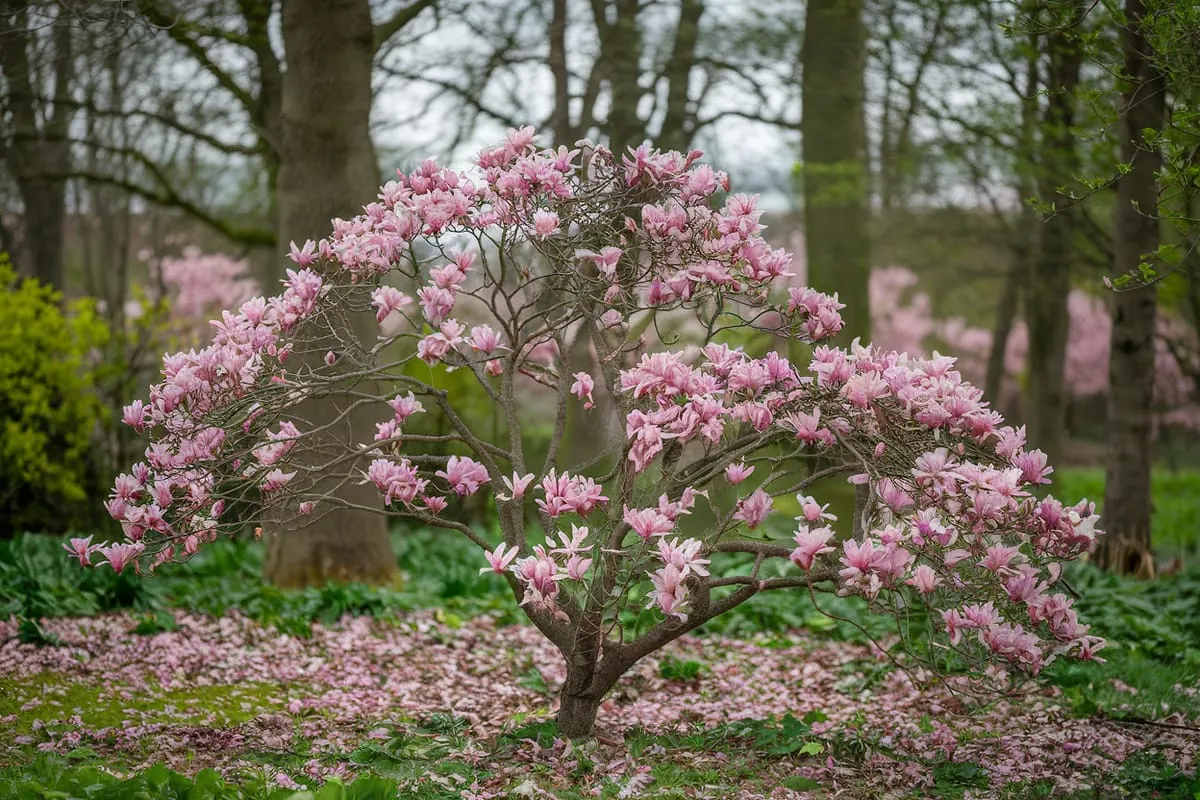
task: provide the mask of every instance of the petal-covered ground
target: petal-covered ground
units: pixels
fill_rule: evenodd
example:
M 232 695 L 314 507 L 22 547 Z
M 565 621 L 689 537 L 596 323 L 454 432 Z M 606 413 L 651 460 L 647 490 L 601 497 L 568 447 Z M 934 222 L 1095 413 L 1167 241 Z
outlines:
M 958 781 L 969 797 L 995 797 L 1008 782 L 1037 783 L 1058 793 L 1088 788 L 1135 755 L 1154 757 L 1191 773 L 1200 741 L 1193 722 L 1176 715 L 1143 725 L 1074 716 L 1058 688 L 1033 686 L 982 702 L 962 681 L 921 687 L 861 646 L 801 636 L 760 641 L 688 636 L 628 674 L 600 710 L 597 741 L 581 747 L 540 737 L 536 723 L 549 719 L 565 666 L 555 650 L 530 626 L 497 627 L 488 616 L 450 625 L 422 611 L 397 619 L 346 618 L 337 626 L 313 625 L 311 638 L 290 637 L 235 613 L 216 618 L 178 614 L 175 630 L 137 635 L 144 618 L 127 614 L 46 620 L 41 628 L 50 645 L 19 644 L 15 622 L 0 622 L 0 760 L 10 764 L 35 749 L 95 759 L 119 770 L 137 770 L 159 761 L 186 773 L 210 766 L 231 775 L 254 771 L 286 786 L 302 778 L 349 777 L 368 770 L 470 797 L 597 795 L 619 785 L 625 797 L 648 796 L 672 769 L 686 772 L 687 796 L 740 797 L 913 797 L 938 780 Z M 1196 696 L 1200 688 L 1180 685 L 1175 690 Z

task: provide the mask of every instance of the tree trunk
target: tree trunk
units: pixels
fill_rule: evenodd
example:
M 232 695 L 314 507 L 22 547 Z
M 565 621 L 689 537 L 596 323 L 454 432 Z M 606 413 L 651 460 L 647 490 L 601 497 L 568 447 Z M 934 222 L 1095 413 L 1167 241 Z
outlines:
M 869 282 L 868 187 L 865 146 L 864 108 L 865 31 L 862 0 L 809 0 L 803 51 L 802 110 L 804 221 L 809 283 L 818 290 L 838 293 L 846 309 L 842 310 L 846 326 L 837 341 L 845 343 L 856 337 L 870 338 Z
M 582 694 L 569 694 L 565 688 L 560 695 L 560 707 L 555 718 L 560 732 L 565 736 L 573 740 L 585 739 L 591 736 L 598 710 L 604 696 L 590 693 Z
M 552 9 L 552 17 L 548 31 L 549 47 L 548 64 L 554 79 L 554 106 L 552 115 L 553 145 L 570 147 L 578 137 L 574 135 L 574 129 L 571 123 L 570 108 L 569 77 L 566 54 L 567 0 L 553 0 Z
M 1103 535 L 1095 556 L 1100 566 L 1125 573 L 1153 574 L 1150 546 L 1152 442 L 1152 406 L 1155 371 L 1154 337 L 1157 307 L 1156 289 L 1152 285 L 1119 292 L 1113 296 L 1113 319 L 1110 354 L 1108 407 L 1108 436 Z M 1152 257 L 1160 242 L 1156 173 L 1162 165 L 1157 145 L 1147 141 L 1143 131 L 1155 136 L 1165 123 L 1165 81 L 1152 60 L 1153 54 L 1143 32 L 1144 0 L 1126 0 L 1123 39 L 1126 78 L 1119 124 L 1122 158 L 1130 167 L 1118 180 L 1114 235 L 1114 273 L 1121 275 L 1136 271 L 1142 259 Z
M 1037 246 L 1040 223 L 1036 212 L 1024 202 L 1015 223 L 1016 229 L 1012 238 L 1012 259 L 997 309 L 992 342 L 985 374 L 985 395 L 995 407 L 1002 407 L 1008 341 L 1020 310 L 1021 296 L 1029 269 L 1029 262 Z M 1025 72 L 1025 85 L 1021 93 L 1021 118 L 1017 148 L 1017 179 L 1014 187 L 1020 198 L 1028 198 L 1036 192 L 1033 177 L 1033 172 L 1037 157 L 1035 150 L 1038 118 L 1039 74 L 1039 56 L 1037 36 L 1031 33 L 1026 47 Z
M 607 34 L 602 44 L 602 54 L 606 59 L 610 88 L 611 105 L 608 117 L 610 147 L 619 160 L 626 148 L 639 146 L 645 138 L 645 124 L 638 112 L 643 92 L 639 84 L 642 49 L 642 33 L 638 16 L 643 4 L 638 0 L 615 0 L 615 20 L 607 26 Z
M 1044 223 L 1036 262 L 1025 283 L 1027 291 L 1024 303 L 1029 334 L 1028 371 L 1028 420 L 1030 445 L 1044 450 L 1053 464 L 1062 455 L 1066 422 L 1065 362 L 1069 324 L 1068 303 L 1072 266 L 1075 256 L 1075 214 L 1070 207 L 1057 207 L 1054 215 Z M 1074 121 L 1075 91 L 1079 83 L 1082 55 L 1074 27 L 1064 27 L 1048 35 L 1046 45 L 1049 55 L 1047 86 L 1049 94 L 1043 123 L 1039 188 L 1043 201 L 1058 200 L 1059 189 L 1073 181 L 1077 159 L 1075 136 L 1071 129 Z M 1077 2 L 1071 2 L 1065 20 L 1077 19 Z
M 23 204 L 23 242 L 28 248 L 25 272 L 44 284 L 60 290 L 64 289 L 64 254 L 63 239 L 66 209 L 66 175 L 70 165 L 68 134 L 76 106 L 69 93 L 74 64 L 70 22 L 56 17 L 51 38 L 54 76 L 52 103 L 46 103 L 34 83 L 38 69 L 29 56 L 36 46 L 29 33 L 30 20 L 25 11 L 25 3 L 7 0 L 0 4 L 0 19 L 8 30 L 4 46 L 0 48 L 0 70 L 8 86 L 6 101 L 11 125 L 11 147 L 6 159 Z
M 373 34 L 368 0 L 285 0 L 282 6 L 282 31 L 288 65 L 283 80 L 278 197 L 280 243 L 327 235 L 332 217 L 351 215 L 372 197 L 380 178 L 369 133 Z M 379 506 L 377 492 L 350 479 L 362 466 L 350 463 L 338 469 L 342 474 L 321 476 L 314 489 L 337 495 L 303 527 L 276 519 L 268 545 L 265 578 L 278 586 L 299 586 L 353 580 L 377 583 L 391 579 L 397 571 L 384 516 L 361 508 L 338 507 L 338 501 L 368 508 Z M 326 425 L 343 416 L 346 400 L 334 397 L 306 401 L 296 407 L 296 417 L 311 428 Z M 348 415 L 335 429 L 355 442 L 370 441 L 374 419 L 366 408 L 365 413 Z M 371 316 L 359 315 L 354 328 L 363 341 L 372 341 L 377 334 Z
M 1023 257 L 1016 256 L 1007 276 L 996 311 L 996 317 L 993 327 L 992 342 L 987 361 L 984 387 L 985 397 L 991 402 L 993 407 L 998 407 L 1002 401 L 1003 381 L 1005 374 L 1007 346 L 1018 310 L 1020 289 L 1020 276 L 1023 269 Z
M 657 143 L 660 148 L 671 150 L 686 151 L 692 138 L 694 123 L 689 107 L 690 99 L 690 76 L 695 63 L 700 27 L 700 20 L 705 9 L 703 0 L 682 0 L 678 25 L 671 55 L 664 72 L 668 86 L 667 90 L 666 109 Z

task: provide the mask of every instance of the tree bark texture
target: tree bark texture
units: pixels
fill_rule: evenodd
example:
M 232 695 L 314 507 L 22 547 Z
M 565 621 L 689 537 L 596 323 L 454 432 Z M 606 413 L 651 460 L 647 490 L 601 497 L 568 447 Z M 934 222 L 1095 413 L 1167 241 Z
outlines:
M 369 130 L 374 37 L 368 0 L 285 0 L 282 5 L 282 30 L 287 62 L 281 96 L 280 155 L 277 190 L 280 242 L 326 236 L 332 217 L 353 215 L 371 197 L 380 180 Z M 268 543 L 266 579 L 280 586 L 320 585 L 328 581 L 386 582 L 397 572 L 384 517 L 365 509 L 338 507 L 336 499 L 307 525 L 276 524 Z M 343 464 L 332 474 L 318 478 L 317 490 L 336 492 L 337 500 L 358 506 L 378 507 L 380 501 L 374 489 L 347 478 L 362 466 L 358 464 Z M 350 401 L 333 397 L 306 401 L 295 408 L 299 426 L 318 427 L 339 418 Z M 371 440 L 374 418 L 370 412 L 351 414 L 336 428 L 354 442 Z M 371 342 L 377 334 L 370 316 L 355 317 L 355 331 L 364 342 Z
M 1073 27 L 1063 27 L 1049 34 L 1044 45 L 1050 56 L 1046 82 L 1048 95 L 1043 121 L 1038 188 L 1043 201 L 1055 200 L 1057 210 L 1042 226 L 1039 250 L 1025 285 L 1027 289 L 1024 305 L 1029 333 L 1028 373 L 1028 420 L 1030 445 L 1046 452 L 1052 464 L 1060 460 L 1065 438 L 1067 398 L 1065 380 L 1066 347 L 1069 329 L 1068 296 L 1070 291 L 1072 264 L 1075 259 L 1075 212 L 1059 198 L 1060 188 L 1073 182 L 1077 161 L 1077 149 L 1072 128 L 1083 55 Z M 1067 12 L 1074 20 L 1077 4 L 1072 2 Z
M 1117 292 L 1112 299 L 1113 322 L 1110 347 L 1106 481 L 1102 536 L 1095 557 L 1101 566 L 1124 573 L 1153 575 L 1153 563 L 1150 548 L 1152 444 L 1152 409 L 1155 363 L 1156 288 L 1152 286 Z M 1153 62 L 1153 53 L 1142 28 L 1146 12 L 1144 0 L 1126 0 L 1123 38 L 1125 78 L 1119 125 L 1122 159 L 1131 166 L 1118 182 L 1114 232 L 1114 272 L 1119 275 L 1135 271 L 1143 259 L 1150 258 L 1160 243 L 1156 174 L 1162 163 L 1156 144 L 1146 141 L 1143 131 L 1158 132 L 1166 122 L 1165 80 Z
M 870 265 L 868 187 L 864 123 L 865 30 L 862 0 L 809 0 L 803 51 L 802 110 L 804 224 L 809 283 L 819 291 L 836 292 L 846 307 L 843 311 L 845 326 L 837 341 L 844 344 L 856 337 L 870 338 L 869 281 Z
M 19 0 L 3 0 L 0 4 L 0 22 L 6 30 L 0 52 L 0 70 L 7 85 L 6 103 L 11 128 L 6 137 L 10 140 L 6 161 L 24 206 L 23 223 L 24 265 L 28 274 L 44 284 L 63 290 L 65 281 L 63 241 L 66 215 L 66 175 L 70 169 L 69 126 L 76 110 L 69 92 L 74 69 L 70 23 L 56 18 L 49 36 L 52 47 L 49 57 L 54 75 L 51 104 L 38 99 L 38 68 L 29 57 L 35 44 L 25 9 L 28 3 Z

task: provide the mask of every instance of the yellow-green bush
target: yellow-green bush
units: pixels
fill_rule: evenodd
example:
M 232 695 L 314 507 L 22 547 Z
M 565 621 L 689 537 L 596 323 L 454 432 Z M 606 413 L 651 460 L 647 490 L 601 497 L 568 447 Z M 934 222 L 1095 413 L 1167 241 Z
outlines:
M 24 530 L 66 530 L 74 524 L 88 499 L 85 487 L 89 481 L 89 448 L 102 410 L 92 391 L 93 371 L 89 359 L 105 341 L 108 332 L 88 300 L 68 304 L 64 310 L 59 293 L 32 280 L 18 280 L 5 256 L 0 254 L 0 499 L 0 537 Z

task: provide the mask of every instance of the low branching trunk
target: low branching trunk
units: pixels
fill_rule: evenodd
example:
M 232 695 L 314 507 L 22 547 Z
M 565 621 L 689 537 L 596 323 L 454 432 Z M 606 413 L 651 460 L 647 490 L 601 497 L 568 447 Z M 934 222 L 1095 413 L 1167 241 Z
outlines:
M 598 710 L 604 695 L 592 692 L 586 692 L 579 694 L 569 693 L 565 684 L 560 696 L 560 705 L 556 720 L 561 733 L 572 740 L 585 739 L 591 737 Z

